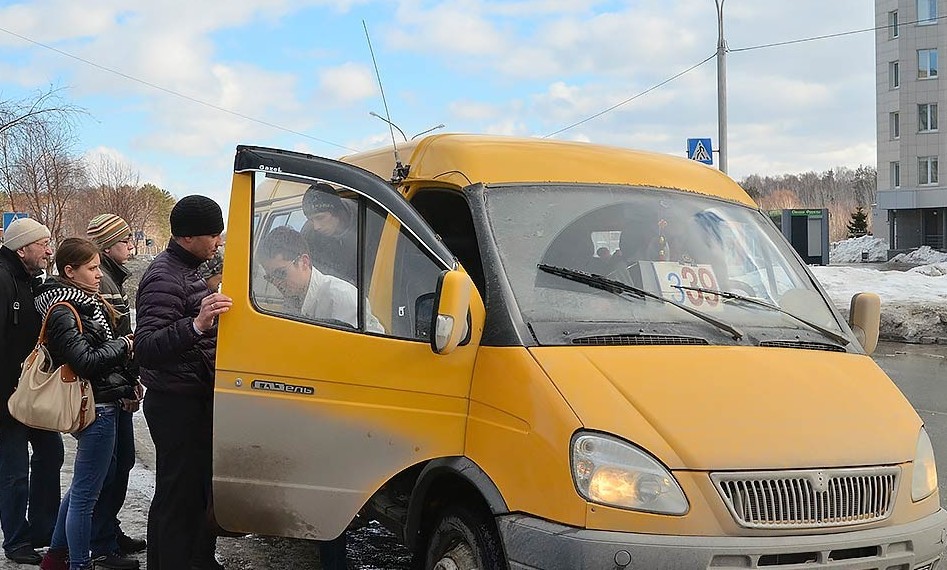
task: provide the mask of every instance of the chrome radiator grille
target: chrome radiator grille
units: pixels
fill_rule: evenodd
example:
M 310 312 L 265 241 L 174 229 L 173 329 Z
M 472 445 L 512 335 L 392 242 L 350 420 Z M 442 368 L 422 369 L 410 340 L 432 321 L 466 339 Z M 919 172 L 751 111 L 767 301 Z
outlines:
M 900 472 L 898 466 L 862 469 L 713 473 L 710 477 L 737 523 L 746 528 L 776 528 L 795 529 L 836 527 L 868 523 L 887 518 L 893 509 Z

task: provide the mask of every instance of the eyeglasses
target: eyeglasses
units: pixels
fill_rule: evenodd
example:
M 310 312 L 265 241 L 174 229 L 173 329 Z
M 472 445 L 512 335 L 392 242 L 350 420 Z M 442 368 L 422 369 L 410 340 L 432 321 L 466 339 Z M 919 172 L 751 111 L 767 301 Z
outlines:
M 38 249 L 47 250 L 51 249 L 51 240 L 47 239 L 31 243 L 24 247 L 29 247 L 36 246 Z
M 280 267 L 267 271 L 264 276 L 265 280 L 271 283 L 281 282 L 286 280 L 288 274 L 288 270 L 290 266 L 296 265 L 301 256 L 298 256 L 290 262 Z

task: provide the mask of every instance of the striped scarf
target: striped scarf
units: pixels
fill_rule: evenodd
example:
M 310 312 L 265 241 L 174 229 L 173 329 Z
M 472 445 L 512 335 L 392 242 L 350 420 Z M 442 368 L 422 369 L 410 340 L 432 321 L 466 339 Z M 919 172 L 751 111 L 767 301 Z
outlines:
M 56 303 L 66 301 L 77 307 L 90 305 L 94 307 L 93 318 L 92 320 L 106 331 L 107 340 L 112 340 L 114 335 L 107 310 L 99 295 L 88 293 L 58 278 L 54 278 L 59 286 L 50 288 L 39 294 L 36 298 L 36 305 L 37 311 L 44 316 L 48 314 L 50 308 Z

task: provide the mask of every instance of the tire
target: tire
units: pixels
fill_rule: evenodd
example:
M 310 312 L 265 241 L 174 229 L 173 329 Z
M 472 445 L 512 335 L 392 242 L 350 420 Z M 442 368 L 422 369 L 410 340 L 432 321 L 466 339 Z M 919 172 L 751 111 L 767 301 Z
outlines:
M 449 507 L 441 512 L 430 534 L 426 547 L 424 570 L 507 570 L 501 543 L 493 521 L 480 511 L 475 511 L 465 507 Z

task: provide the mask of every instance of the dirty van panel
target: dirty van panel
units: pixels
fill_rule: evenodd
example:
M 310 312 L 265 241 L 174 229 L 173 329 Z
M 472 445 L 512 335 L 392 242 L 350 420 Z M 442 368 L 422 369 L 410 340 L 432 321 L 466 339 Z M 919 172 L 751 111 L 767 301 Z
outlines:
M 424 310 L 427 294 L 435 290 L 439 273 L 452 265 L 450 258 L 440 243 L 429 243 L 432 233 L 386 183 L 352 167 L 321 159 L 301 160 L 294 154 L 294 161 L 281 162 L 278 155 L 266 164 L 269 170 L 252 169 L 235 174 L 228 226 L 228 269 L 223 291 L 235 298 L 234 306 L 220 322 L 215 399 L 214 477 L 216 514 L 221 525 L 230 530 L 325 540 L 337 536 L 377 489 L 394 475 L 431 458 L 463 454 L 467 394 L 480 331 L 474 331 L 472 342 L 446 357 L 432 353 L 424 331 L 416 330 L 417 310 Z M 350 214 L 346 228 L 331 227 L 323 241 L 308 241 L 304 233 L 314 227 L 312 212 L 334 209 Z M 332 203 L 312 207 L 305 197 L 313 184 L 322 182 L 320 201 Z M 483 315 L 482 302 L 476 297 L 472 310 Z M 355 260 L 353 273 L 338 262 Z

